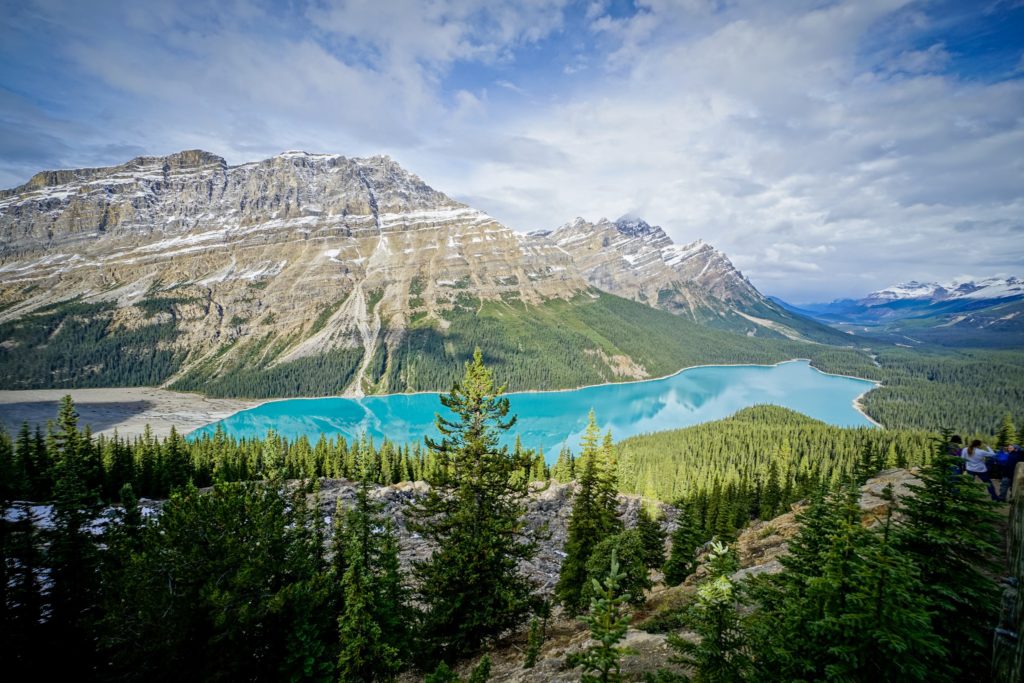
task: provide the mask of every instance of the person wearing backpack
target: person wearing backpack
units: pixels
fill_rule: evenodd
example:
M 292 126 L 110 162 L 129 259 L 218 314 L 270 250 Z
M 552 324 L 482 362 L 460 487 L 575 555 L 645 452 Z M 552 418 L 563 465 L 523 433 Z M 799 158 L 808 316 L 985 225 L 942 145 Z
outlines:
M 1021 449 L 1019 445 L 1010 444 L 1003 449 L 996 453 L 995 458 L 996 467 L 999 471 L 1000 489 L 998 500 L 1005 502 L 1010 491 L 1015 470 L 1017 465 L 1022 459 Z
M 992 500 L 998 500 L 998 496 L 996 492 L 986 463 L 987 459 L 993 458 L 996 454 L 989 448 L 982 448 L 982 441 L 975 439 L 971 443 L 967 448 L 964 448 L 961 454 L 965 461 L 966 474 L 975 476 L 987 485 L 988 492 Z

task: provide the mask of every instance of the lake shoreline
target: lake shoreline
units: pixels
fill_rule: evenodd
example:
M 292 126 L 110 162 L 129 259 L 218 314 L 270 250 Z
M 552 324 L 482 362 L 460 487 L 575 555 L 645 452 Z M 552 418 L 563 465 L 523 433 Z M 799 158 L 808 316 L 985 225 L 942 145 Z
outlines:
M 108 388 L 64 389 L 0 390 L 0 422 L 13 434 L 23 421 L 43 425 L 56 417 L 55 403 L 69 393 L 79 407 L 80 425 L 92 424 L 95 434 L 111 434 L 116 430 L 121 437 L 130 438 L 142 435 L 148 423 L 154 436 L 165 437 L 173 426 L 182 436 L 241 412 L 276 402 L 344 398 L 357 402 L 367 399 L 404 396 L 439 395 L 444 391 L 425 391 L 370 395 L 356 398 L 339 395 L 320 396 L 280 397 L 261 399 L 227 398 L 213 398 L 197 392 L 178 392 L 156 387 L 112 387 Z M 793 358 L 770 364 L 745 363 L 725 364 L 705 364 L 689 366 L 659 377 L 584 385 L 573 388 L 509 392 L 507 396 L 563 393 L 603 387 L 645 383 L 670 379 L 688 371 L 704 368 L 750 367 L 770 368 L 793 362 L 807 362 L 812 370 L 820 374 L 866 382 L 874 384 L 852 401 L 853 408 L 870 423 L 880 428 L 885 428 L 865 412 L 862 400 L 866 394 L 882 385 L 874 380 L 823 371 L 811 365 L 811 358 Z

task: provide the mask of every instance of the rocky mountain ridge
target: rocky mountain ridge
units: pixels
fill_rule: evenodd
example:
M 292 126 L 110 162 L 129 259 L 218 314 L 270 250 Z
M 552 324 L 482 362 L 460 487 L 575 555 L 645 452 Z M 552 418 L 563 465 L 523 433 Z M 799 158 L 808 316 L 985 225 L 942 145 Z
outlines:
M 987 300 L 993 301 L 1024 297 L 1024 281 L 1016 277 L 1001 277 L 997 276 L 978 280 L 955 280 L 945 284 L 912 281 L 895 285 L 870 293 L 858 302 L 866 306 L 883 305 L 890 302 L 911 300 L 935 303 L 956 299 Z
M 928 342 L 954 346 L 986 346 L 1008 348 L 1018 347 L 1024 340 L 1024 281 L 1016 277 L 997 276 L 978 280 L 957 280 L 944 284 L 929 282 L 909 281 L 873 292 L 859 299 L 842 299 L 820 304 L 808 304 L 796 307 L 783 304 L 796 312 L 853 332 L 885 337 L 902 344 L 918 344 Z
M 660 226 L 652 226 L 640 218 L 625 216 L 613 222 L 603 218 L 593 223 L 578 217 L 553 231 L 532 234 L 550 240 L 570 255 L 589 284 L 602 290 L 686 317 L 700 323 L 748 334 L 774 335 L 803 340 L 829 335 L 826 329 L 808 325 L 761 294 L 721 251 L 701 240 L 686 244 L 675 244 Z
M 298 363 L 343 377 L 348 395 L 416 387 L 407 369 L 393 370 L 393 359 L 412 329 L 452 335 L 453 311 L 478 312 L 489 302 L 524 310 L 551 302 L 596 299 L 595 288 L 710 324 L 753 335 L 802 337 L 799 331 L 737 271 L 722 253 L 701 242 L 675 246 L 665 232 L 638 219 L 591 223 L 579 219 L 549 234 L 524 235 L 428 186 L 388 157 L 351 158 L 294 151 L 234 167 L 209 152 L 192 150 L 161 157 L 139 157 L 119 166 L 38 173 L 23 185 L 0 194 L 0 347 L 0 361 L 16 363 L 33 349 L 101 335 L 128 335 L 136 342 L 102 350 L 93 365 L 103 367 L 112 353 L 137 357 L 140 365 L 155 353 L 163 370 L 145 375 L 123 371 L 127 383 L 177 382 L 187 389 L 246 370 L 260 373 L 279 368 L 277 394 L 297 391 L 291 368 Z M 632 366 L 631 376 L 646 376 L 629 357 L 594 346 L 588 358 L 614 376 Z M 58 386 L 81 373 L 62 357 L 45 368 Z

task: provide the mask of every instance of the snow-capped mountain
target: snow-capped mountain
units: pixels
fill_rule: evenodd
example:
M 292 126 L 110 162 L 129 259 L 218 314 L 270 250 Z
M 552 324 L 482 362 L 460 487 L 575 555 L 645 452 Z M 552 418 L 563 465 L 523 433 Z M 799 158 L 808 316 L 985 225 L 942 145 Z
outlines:
M 899 338 L 899 343 L 921 343 L 926 341 L 959 346 L 984 346 L 1015 347 L 1024 342 L 1024 281 L 1016 277 L 996 276 L 977 280 L 959 279 L 945 284 L 911 281 L 895 285 L 873 292 L 862 298 L 838 300 L 824 304 L 809 304 L 798 307 L 786 305 L 792 311 L 841 327 L 845 330 Z
M 809 323 L 806 319 L 794 316 L 763 296 L 731 262 L 725 254 L 701 240 L 681 245 L 675 244 L 660 226 L 652 226 L 642 219 L 630 216 L 611 221 L 603 219 L 593 223 L 578 217 L 553 231 L 538 233 L 569 254 L 587 281 L 600 289 L 715 326 L 752 334 L 780 335 L 794 338 L 829 335 L 829 330 Z
M 1024 282 L 1016 277 L 991 277 L 980 280 L 955 280 L 947 284 L 911 282 L 899 284 L 871 293 L 859 301 L 865 305 L 879 305 L 894 301 L 921 300 L 933 303 L 958 299 L 987 300 L 997 300 L 1015 298 L 1024 296 Z
M 0 323 L 15 320 L 69 299 L 93 307 L 113 305 L 116 310 L 103 312 L 113 326 L 135 331 L 166 321 L 175 331 L 159 342 L 160 350 L 183 360 L 183 369 L 207 367 L 214 376 L 237 363 L 285 363 L 346 349 L 361 350 L 363 361 L 350 386 L 354 394 L 363 390 L 362 376 L 374 355 L 381 357 L 413 319 L 436 320 L 471 288 L 475 298 L 532 302 L 570 298 L 589 288 L 565 253 L 553 245 L 515 233 L 486 214 L 458 202 L 437 191 L 387 157 L 351 158 L 336 155 L 287 152 L 265 160 L 234 166 L 207 152 L 189 151 L 162 157 L 141 157 L 116 167 L 38 173 L 25 185 L 0 193 Z
M 678 246 L 659 228 L 634 217 L 594 224 L 578 219 L 550 233 L 526 235 L 512 231 L 488 215 L 440 193 L 387 157 L 349 158 L 340 155 L 286 152 L 265 160 L 233 166 L 214 154 L 194 149 L 163 157 L 139 157 L 119 166 L 42 172 L 18 188 L 0 191 L 0 325 L 7 331 L 0 341 L 0 361 L 15 364 L 71 326 L 95 358 L 96 378 L 112 366 L 110 353 L 132 368 L 116 381 L 183 382 L 186 389 L 242 377 L 249 388 L 261 383 L 260 374 L 276 369 L 280 393 L 295 385 L 289 369 L 301 363 L 303 376 L 333 374 L 343 377 L 351 394 L 422 387 L 410 342 L 413 332 L 444 337 L 455 319 L 475 336 L 498 333 L 467 320 L 489 302 L 525 309 L 555 301 L 594 300 L 598 289 L 710 324 L 749 334 L 799 337 L 818 324 L 787 313 L 766 300 L 720 252 L 700 241 Z M 588 364 L 603 363 L 612 375 L 643 376 L 629 358 L 595 349 L 580 349 Z M 56 382 L 81 382 L 81 372 L 62 360 L 39 370 Z M 431 340 L 428 352 L 455 357 L 454 342 Z M 110 337 L 134 339 L 133 345 L 101 346 Z M 143 377 L 134 369 L 153 366 L 160 371 Z

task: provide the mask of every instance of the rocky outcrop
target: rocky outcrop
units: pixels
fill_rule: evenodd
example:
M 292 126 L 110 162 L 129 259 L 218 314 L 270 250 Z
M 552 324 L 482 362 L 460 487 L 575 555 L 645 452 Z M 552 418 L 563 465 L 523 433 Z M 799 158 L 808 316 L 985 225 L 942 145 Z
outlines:
M 521 568 L 535 582 L 539 594 L 550 595 L 558 578 L 564 554 L 564 549 L 576 485 L 551 481 L 544 484 L 536 483 L 528 500 L 525 516 L 526 525 L 531 531 L 540 532 L 543 538 L 537 556 Z M 409 531 L 405 523 L 404 508 L 411 501 L 426 494 L 430 487 L 424 482 L 420 481 L 373 487 L 371 497 L 383 505 L 383 513 L 394 521 L 400 538 L 400 559 L 407 568 L 413 561 L 428 558 L 433 548 L 426 539 Z M 324 517 L 331 518 L 339 503 L 344 507 L 350 506 L 355 499 L 356 485 L 349 480 L 320 480 L 319 500 Z M 673 529 L 678 512 L 674 507 L 646 500 L 639 496 L 619 494 L 619 515 L 628 529 L 634 527 L 640 510 L 646 503 L 660 506 L 662 523 L 666 530 Z

